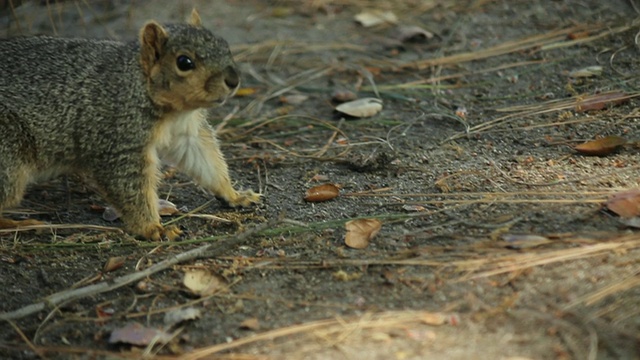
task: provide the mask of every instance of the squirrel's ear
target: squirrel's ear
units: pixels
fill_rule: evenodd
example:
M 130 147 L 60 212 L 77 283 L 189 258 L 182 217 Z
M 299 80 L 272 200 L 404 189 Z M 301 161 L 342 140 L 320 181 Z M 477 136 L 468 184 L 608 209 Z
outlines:
M 164 46 L 168 37 L 167 33 L 161 25 L 153 21 L 149 21 L 142 29 L 140 34 L 141 50 L 141 62 L 144 70 L 147 75 L 150 75 L 151 69 L 158 60 L 163 52 Z
M 197 27 L 201 27 L 201 19 L 199 14 L 195 7 L 194 7 L 192 11 L 191 16 L 189 22 L 192 25 Z

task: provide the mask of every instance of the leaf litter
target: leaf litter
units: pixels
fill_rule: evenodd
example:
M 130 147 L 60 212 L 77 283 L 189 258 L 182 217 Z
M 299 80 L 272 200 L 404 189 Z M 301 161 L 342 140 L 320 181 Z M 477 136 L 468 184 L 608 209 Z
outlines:
M 326 201 L 331 200 L 339 196 L 339 187 L 334 184 L 328 183 L 308 188 L 303 199 L 308 202 L 322 202 Z
M 594 77 L 602 75 L 603 69 L 603 67 L 598 65 L 599 66 L 591 66 L 576 70 L 573 71 L 569 73 L 569 77 L 576 78 L 585 78 Z
M 413 42 L 424 41 L 432 39 L 435 35 L 431 32 L 426 30 L 419 26 L 411 25 L 413 26 L 399 26 L 397 30 L 397 37 L 400 41 L 405 42 Z
M 184 307 L 170 310 L 165 313 L 163 320 L 164 324 L 169 327 L 172 327 L 183 322 L 195 320 L 201 318 L 202 312 L 199 308 L 191 307 Z
M 492 51 L 490 56 L 498 57 L 496 54 L 505 49 L 500 49 L 500 46 L 505 45 L 511 45 L 511 47 L 506 46 L 504 47 L 509 54 L 516 54 L 523 57 L 528 56 L 532 53 L 534 54 L 538 54 L 542 53 L 543 58 L 549 56 L 547 59 L 553 58 L 553 54 L 549 52 L 545 52 L 546 48 L 570 46 L 555 38 L 552 40 L 546 41 L 551 38 L 538 38 L 537 40 L 529 42 L 525 47 L 515 46 L 519 44 L 507 44 L 509 41 L 505 41 L 497 46 L 489 49 Z M 518 257 L 512 257 L 513 250 L 510 254 L 504 256 L 502 260 L 506 262 L 510 259 L 516 259 L 524 263 L 534 255 L 538 258 L 539 262 L 535 263 L 536 265 L 541 264 L 546 264 L 554 262 L 566 262 L 566 259 L 575 260 L 577 257 L 570 257 L 573 255 L 578 254 L 578 259 L 581 253 L 577 250 L 591 250 L 586 248 L 589 246 L 582 246 L 587 243 L 582 243 L 579 241 L 587 241 L 583 239 L 575 239 L 573 244 L 575 245 L 576 249 L 571 249 L 575 251 L 575 254 L 569 254 L 567 253 L 553 257 L 556 254 L 549 252 L 542 252 L 547 249 L 539 249 L 536 247 L 526 248 L 527 252 L 531 251 L 531 253 L 518 253 Z M 446 51 L 445 55 L 438 53 L 432 57 L 428 55 L 422 58 L 418 62 L 418 67 L 424 69 L 431 68 L 435 71 L 439 71 L 443 70 L 446 71 L 453 68 L 458 64 L 456 62 L 474 62 L 478 60 L 471 58 L 468 56 L 460 56 L 460 52 L 453 51 L 450 53 Z M 491 206 L 501 205 L 500 200 L 511 201 L 515 202 L 518 195 L 514 195 L 514 199 L 505 199 L 499 196 L 487 195 L 490 198 L 485 198 L 480 201 L 472 197 L 475 195 L 470 195 L 469 198 L 465 199 L 466 203 L 462 203 L 462 200 L 458 199 L 451 200 L 451 198 L 444 197 L 440 198 L 433 198 L 433 202 L 430 205 L 436 206 L 448 212 L 448 216 L 453 218 L 457 216 L 455 212 L 455 206 L 450 206 L 453 204 L 461 204 L 468 206 L 476 206 L 484 203 L 491 204 Z M 588 206 L 594 202 L 590 203 L 586 201 L 582 201 L 583 199 L 594 200 L 587 192 L 589 191 L 599 191 L 603 189 L 600 187 L 596 188 L 592 183 L 588 183 L 589 187 L 581 187 L 582 183 L 578 182 L 573 182 L 578 189 L 577 191 L 574 189 L 566 195 L 560 200 L 573 201 L 572 203 L 574 207 L 583 206 Z M 611 110 L 616 104 L 610 100 L 604 99 L 595 100 L 593 107 L 588 102 L 584 107 L 576 106 L 576 104 L 584 101 L 584 96 L 577 95 L 572 99 L 573 103 L 566 108 L 572 111 L 581 112 L 586 111 L 592 114 L 597 113 L 603 110 Z M 580 30 L 580 27 L 572 28 L 569 32 L 568 30 L 563 32 L 562 37 L 571 40 L 575 40 L 579 39 L 585 43 L 593 42 L 593 36 L 602 36 L 603 30 L 597 26 L 595 26 L 587 32 Z M 459 144 L 455 144 L 461 146 L 462 150 L 450 158 L 452 163 L 449 168 L 449 164 L 442 164 L 431 159 L 425 159 L 423 164 L 419 166 L 427 167 L 442 166 L 442 170 L 441 174 L 446 174 L 455 170 L 459 163 L 455 162 L 459 156 L 465 156 L 469 155 L 465 151 L 465 146 L 467 143 L 462 142 Z M 565 124 L 556 125 L 555 123 L 543 124 L 535 123 L 539 119 L 531 116 L 525 120 L 525 122 L 523 126 L 519 127 L 522 122 L 504 122 L 503 125 L 507 125 L 507 127 L 515 126 L 515 131 L 526 129 L 528 131 L 534 126 L 543 126 L 556 127 L 560 133 L 565 130 Z M 475 110 L 471 113 L 469 121 L 472 125 L 478 124 L 478 117 L 480 116 L 489 118 L 491 117 L 490 112 L 486 111 L 484 108 L 480 109 L 477 103 L 467 103 L 470 109 Z M 489 183 L 491 183 L 502 190 L 505 185 L 504 180 L 505 179 L 504 174 L 499 173 L 496 171 L 492 172 L 488 170 L 486 175 L 489 175 L 484 178 Z M 516 260 L 512 263 L 504 269 L 504 273 L 508 273 L 507 277 L 511 280 L 521 280 L 516 278 L 521 271 Z M 513 173 L 509 173 L 514 179 L 521 174 L 528 172 L 530 173 L 534 173 L 536 169 L 524 167 L 518 168 L 523 165 L 519 163 L 514 164 Z M 478 131 L 474 132 L 473 136 L 479 135 L 472 140 L 480 142 L 484 140 L 483 136 L 486 134 L 481 134 L 484 130 L 488 134 L 496 130 L 500 130 L 500 129 L 489 124 L 489 126 L 485 127 L 483 131 Z M 526 151 L 530 151 L 533 153 L 539 151 L 538 143 L 535 142 L 540 140 L 536 138 L 537 134 L 535 132 L 531 132 L 531 138 L 527 137 L 527 141 L 531 141 L 531 145 Z M 489 252 L 482 254 L 486 256 L 486 259 L 482 259 L 479 261 L 488 261 L 484 264 L 488 267 L 492 266 L 487 264 L 494 264 L 491 262 L 493 255 L 498 257 L 502 256 L 498 249 L 491 249 L 496 251 L 498 254 Z M 487 146 L 485 150 L 490 151 L 496 148 L 501 151 L 508 152 L 509 148 L 501 148 L 502 145 L 499 141 L 494 144 L 488 142 L 483 146 Z M 524 202 L 532 205 L 535 204 L 537 199 L 541 199 L 540 204 L 544 204 L 543 200 L 550 200 L 542 195 L 538 197 L 535 196 L 524 199 Z M 627 248 L 622 249 L 611 247 L 602 247 L 603 251 L 597 253 L 602 256 L 609 251 L 620 253 L 627 250 Z M 479 152 L 479 155 L 472 155 L 474 156 L 478 156 L 478 163 L 483 164 L 488 163 L 495 160 L 499 167 L 501 164 L 497 160 L 492 158 L 493 152 L 488 162 L 485 158 L 481 158 L 483 154 Z M 468 186 L 474 182 L 468 181 L 460 183 L 461 189 L 470 193 L 476 189 Z M 436 254 L 430 253 L 429 260 L 421 259 L 413 259 L 413 261 L 425 261 L 421 264 L 425 266 L 432 266 L 428 265 L 428 261 L 438 260 Z M 446 266 L 452 263 L 449 258 L 443 257 L 438 269 L 439 271 L 448 267 Z M 618 186 L 622 182 L 616 182 L 616 178 L 612 173 L 612 177 L 605 179 L 611 182 L 609 187 L 606 188 L 607 190 L 611 188 L 610 186 Z M 535 243 L 536 239 L 528 238 L 524 235 L 517 235 L 525 237 L 517 239 L 512 241 L 517 242 L 523 240 L 527 243 Z M 544 104 L 539 111 L 555 111 L 553 104 Z M 478 50 L 479 58 L 490 53 L 485 51 L 487 49 L 481 48 L 474 48 L 474 51 Z M 413 69 L 414 61 L 409 61 L 404 64 L 412 69 Z M 435 231 L 439 233 L 445 232 L 445 228 L 437 228 Z M 464 264 L 459 262 L 454 265 L 466 269 Z M 547 234 L 545 235 L 538 235 L 543 237 L 553 238 L 553 234 Z M 465 255 L 463 254 L 459 256 L 468 256 L 469 263 L 465 263 L 469 266 L 472 255 Z M 512 99 L 509 100 L 509 104 L 512 104 L 520 99 Z M 393 195 L 399 195 L 403 196 L 407 194 L 402 193 L 399 188 L 398 193 Z M 553 171 L 555 166 L 549 165 L 547 170 Z M 592 210 L 597 209 L 597 205 L 595 206 L 591 205 L 588 209 Z M 428 177 L 425 177 L 425 184 L 429 184 L 430 180 Z M 467 248 L 461 245 L 457 248 L 461 251 Z M 559 160 L 555 159 L 549 159 L 549 164 Z M 413 168 L 409 169 L 402 169 L 405 171 L 417 171 Z M 514 281 L 515 286 L 517 286 L 523 282 Z M 614 31 L 619 31 L 612 26 L 611 35 Z M 385 259 L 391 262 L 387 263 L 391 266 L 395 266 L 389 259 Z M 469 234 L 464 234 L 466 235 L 473 236 L 473 232 L 469 230 Z M 585 79 L 591 80 L 595 80 L 593 76 Z M 434 219 L 435 226 L 438 226 L 437 219 Z M 318 223 L 311 223 L 311 226 L 318 226 Z M 400 206 L 397 204 L 389 204 L 388 206 Z M 409 234 L 406 238 L 410 239 L 413 234 Z M 602 197 L 602 193 L 599 195 L 594 195 L 594 197 Z M 363 262 L 361 266 L 370 266 Z M 475 286 L 481 286 L 481 283 L 477 282 Z M 471 63 L 469 63 L 469 69 L 473 68 Z M 429 237 L 429 229 L 425 233 Z M 410 204 L 404 204 L 404 206 L 413 206 Z M 585 357 L 581 357 L 576 355 L 576 358 L 587 358 Z M 576 350 L 573 355 L 580 353 Z M 290 12 L 287 12 L 285 16 L 289 16 Z M 444 50 L 448 51 L 451 50 L 445 47 Z M 518 114 L 511 118 L 518 118 Z M 430 289 L 430 291 L 435 291 L 439 289 Z M 614 311 L 610 309 L 603 309 L 607 311 Z M 557 90 L 556 94 L 560 94 L 561 92 Z M 414 126 L 411 130 L 415 129 L 415 124 L 411 124 Z M 461 134 L 464 136 L 469 136 L 469 134 Z M 498 135 L 496 138 L 500 139 L 502 137 Z M 470 291 L 469 296 L 474 296 Z M 383 73 L 389 69 L 383 69 Z M 579 163 L 581 166 L 587 163 Z M 424 219 L 426 217 L 421 216 L 420 219 Z M 617 241 L 617 239 L 611 239 L 611 241 Z M 561 26 L 563 24 L 559 24 L 556 28 Z M 444 68 L 440 70 L 439 65 Z M 496 279 L 495 281 L 501 281 L 501 279 Z M 533 120 L 528 123 L 526 120 Z M 421 170 L 426 173 L 427 173 L 427 170 Z M 504 64 L 504 66 L 510 65 L 512 64 Z M 563 71 L 562 75 L 567 75 Z M 592 163 L 597 165 L 602 163 Z M 454 193 L 457 188 L 453 188 Z M 609 240 L 603 240 L 603 242 L 607 242 Z M 272 52 L 277 55 L 275 50 Z M 545 255 L 549 258 L 544 259 Z M 492 201 L 498 198 L 498 201 Z M 468 230 L 466 227 L 462 230 Z M 530 257 L 525 257 L 524 255 L 528 255 Z M 358 319 L 362 321 L 367 319 Z M 461 55 L 465 55 L 464 51 Z M 430 73 L 427 77 L 431 77 Z M 376 121 L 379 119 L 371 119 Z M 492 136 L 495 134 L 491 134 L 488 136 Z M 382 139 L 388 141 L 390 139 Z M 473 178 L 472 174 L 469 178 Z M 463 219 L 467 221 L 471 219 Z M 481 224 L 485 226 L 489 224 Z M 558 294 L 558 296 L 562 296 L 562 294 Z M 379 27 L 384 29 L 384 26 Z M 441 60 L 442 57 L 446 60 Z M 592 120 L 584 120 L 587 121 L 594 121 Z M 497 151 L 495 156 L 498 156 Z M 533 276 L 528 279 L 533 279 Z M 583 161 L 581 159 L 576 161 Z M 345 324 L 341 322 L 340 325 Z M 481 29 L 477 30 L 481 32 Z M 269 48 L 270 51 L 273 48 Z M 392 65 L 396 67 L 396 64 Z M 464 81 L 467 81 L 466 77 Z M 618 126 L 616 125 L 610 124 L 614 126 Z M 570 134 L 566 136 L 572 136 Z M 411 162 L 407 161 L 405 162 L 409 163 Z M 519 170 L 522 173 L 518 173 Z M 437 194 L 441 196 L 443 194 Z M 569 232 L 571 229 L 567 229 Z M 302 266 L 308 266 L 307 264 Z M 576 273 L 580 273 L 578 270 Z M 436 285 L 440 287 L 440 284 Z M 441 201 L 444 199 L 445 202 Z M 539 236 L 537 235 L 531 235 L 534 236 Z M 493 281 L 492 279 L 488 281 Z M 383 205 L 387 206 L 387 204 Z
M 610 196 L 605 205 L 608 209 L 623 218 L 632 218 L 640 216 L 640 187 L 617 193 Z
M 359 24 L 366 28 L 388 23 L 394 24 L 398 22 L 398 18 L 393 12 L 374 9 L 361 12 L 355 15 L 354 18 Z
M 356 249 L 363 249 L 369 246 L 370 243 L 380 230 L 382 226 L 382 222 L 377 219 L 357 219 L 355 220 L 351 220 L 345 223 L 346 232 L 345 239 L 345 243 L 348 247 Z
M 501 237 L 505 242 L 505 247 L 512 249 L 524 249 L 537 247 L 548 244 L 553 242 L 545 236 L 529 234 L 505 234 Z
M 145 326 L 136 322 L 132 322 L 120 328 L 118 328 L 112 331 L 109 338 L 109 343 L 113 344 L 120 343 L 124 343 L 139 346 L 146 346 L 154 343 L 158 343 L 162 344 L 167 343 L 172 340 L 173 335 L 165 332 L 165 331 Z
M 251 317 L 244 320 L 240 323 L 240 328 L 243 329 L 249 330 L 253 330 L 255 331 L 260 329 L 261 328 L 259 319 L 255 317 Z
M 158 202 L 158 212 L 160 216 L 169 216 L 174 215 L 180 212 L 180 211 L 175 204 L 167 200 L 159 199 Z M 110 206 L 104 207 L 103 219 L 107 221 L 112 222 L 120 218 L 121 214 L 114 208 Z
M 614 91 L 610 92 L 606 92 L 577 98 L 577 103 L 574 108 L 578 112 L 582 112 L 602 110 L 623 104 L 629 101 L 629 97 L 626 93 L 618 91 Z
M 622 137 L 618 136 L 609 136 L 590 141 L 576 146 L 574 149 L 580 153 L 586 155 L 603 156 L 608 155 L 616 151 L 622 146 L 627 143 L 626 139 Z
M 361 118 L 365 118 L 374 116 L 382 110 L 382 100 L 375 98 L 363 98 L 343 103 L 339 105 L 335 108 L 338 112 L 354 117 Z
M 189 269 L 184 272 L 183 281 L 184 286 L 195 295 L 203 297 L 226 291 L 228 287 L 225 280 L 219 276 L 206 269 L 198 268 Z

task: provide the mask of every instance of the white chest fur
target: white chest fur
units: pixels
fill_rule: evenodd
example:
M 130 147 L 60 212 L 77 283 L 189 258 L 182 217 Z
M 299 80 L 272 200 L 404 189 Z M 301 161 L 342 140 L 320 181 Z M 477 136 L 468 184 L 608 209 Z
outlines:
M 162 119 L 155 133 L 155 150 L 160 159 L 173 165 L 191 177 L 202 186 L 215 192 L 217 185 L 227 181 L 227 167 L 220 150 L 214 131 L 205 120 L 206 112 L 201 110 L 173 114 Z

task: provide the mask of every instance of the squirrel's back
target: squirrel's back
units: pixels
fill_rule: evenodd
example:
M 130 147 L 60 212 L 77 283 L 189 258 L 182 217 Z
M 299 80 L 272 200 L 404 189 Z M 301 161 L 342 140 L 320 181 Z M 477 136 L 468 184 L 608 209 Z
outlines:
M 78 163 L 86 160 L 83 155 L 94 157 L 110 144 L 100 146 L 100 142 L 113 141 L 109 134 L 122 133 L 128 137 L 136 134 L 128 132 L 128 125 L 135 125 L 139 135 L 142 124 L 136 120 L 153 111 L 153 105 L 148 96 L 136 45 L 103 40 L 70 39 L 47 37 L 25 37 L 0 41 L 0 55 L 3 60 L 0 64 L 0 102 L 25 123 L 34 141 L 41 167 L 45 168 L 57 163 L 72 167 Z
M 23 114 L 35 122 L 46 121 L 46 128 L 56 125 L 68 126 L 84 112 L 105 113 L 113 114 L 111 108 L 117 104 L 121 111 L 126 100 L 142 102 L 148 99 L 138 57 L 139 50 L 135 43 L 125 43 L 103 40 L 71 39 L 47 37 L 42 36 L 0 40 L 0 55 L 3 60 L 0 64 L 0 99 L 17 113 Z M 75 109 L 78 114 L 71 114 Z
M 41 36 L 0 40 L 0 74 L 0 102 L 25 123 L 35 140 L 35 144 L 42 167 L 48 167 L 57 162 L 71 166 L 84 163 L 89 157 L 95 158 L 113 148 L 115 142 L 141 148 L 147 146 L 154 128 L 163 117 L 210 107 L 225 100 L 238 85 L 238 76 L 226 42 L 202 27 L 187 24 L 162 26 L 151 22 L 144 27 L 139 41 L 127 43 L 104 40 L 72 39 Z

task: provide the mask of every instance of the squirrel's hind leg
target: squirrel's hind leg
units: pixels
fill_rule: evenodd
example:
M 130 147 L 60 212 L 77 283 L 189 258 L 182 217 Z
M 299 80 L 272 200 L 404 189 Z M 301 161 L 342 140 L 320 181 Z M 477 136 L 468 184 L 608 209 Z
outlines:
M 16 228 L 31 225 L 40 225 L 45 224 L 40 221 L 31 219 L 21 220 L 13 220 L 2 217 L 2 209 L 11 207 L 19 204 L 25 192 L 29 177 L 28 172 L 20 168 L 24 167 L 15 167 L 5 166 L 1 160 L 0 162 L 0 229 Z
M 2 210 L 19 204 L 23 197 L 31 176 L 29 171 L 34 167 L 29 165 L 29 162 L 35 161 L 35 152 L 33 149 L 34 144 L 29 141 L 30 137 L 28 132 L 21 121 L 8 109 L 4 106 L 0 106 L 0 134 L 8 134 L 0 143 L 0 229 L 15 228 L 32 225 L 40 225 L 45 223 L 39 221 L 30 219 L 22 220 L 13 220 L 2 217 Z
M 105 199 L 111 204 L 118 209 L 127 228 L 133 234 L 141 236 L 148 240 L 159 241 L 164 239 L 173 240 L 179 237 L 182 233 L 176 226 L 163 227 L 160 222 L 160 217 L 158 211 L 158 197 L 156 192 L 158 180 L 157 161 L 150 161 L 150 164 L 136 167 L 133 163 L 128 168 L 118 167 L 104 167 L 109 169 L 118 168 L 118 172 L 105 173 L 103 169 L 94 172 L 94 178 Z

